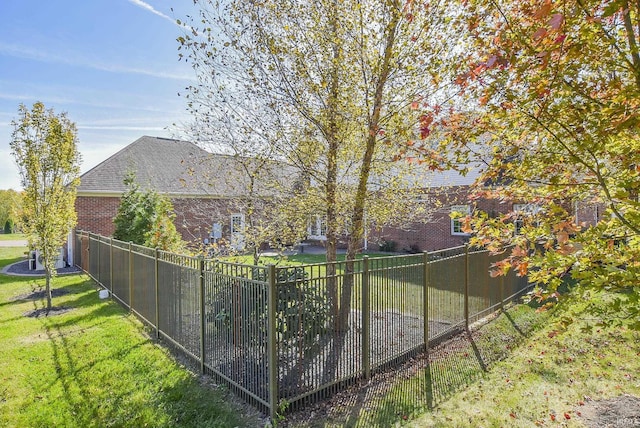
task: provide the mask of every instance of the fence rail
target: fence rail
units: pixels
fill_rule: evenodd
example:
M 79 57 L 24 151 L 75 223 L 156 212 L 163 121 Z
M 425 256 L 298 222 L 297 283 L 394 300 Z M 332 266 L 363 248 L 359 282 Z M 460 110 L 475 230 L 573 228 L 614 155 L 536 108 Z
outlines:
M 157 337 L 169 342 L 200 365 L 201 371 L 228 385 L 239 396 L 274 417 L 284 399 L 291 410 L 325 398 L 357 380 L 405 360 L 463 329 L 523 293 L 528 287 L 526 279 L 512 274 L 497 278 L 490 277 L 488 267 L 498 259 L 485 251 L 469 251 L 467 246 L 421 254 L 285 267 L 245 265 L 173 254 L 78 231 L 75 238 L 74 261 L 115 298 L 154 330 Z

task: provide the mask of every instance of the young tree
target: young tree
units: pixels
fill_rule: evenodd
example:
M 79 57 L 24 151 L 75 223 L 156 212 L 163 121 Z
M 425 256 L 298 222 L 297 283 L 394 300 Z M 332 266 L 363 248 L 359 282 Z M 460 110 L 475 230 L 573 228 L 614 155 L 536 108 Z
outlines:
M 348 259 L 353 260 L 361 250 L 366 216 L 371 222 L 389 215 L 389 209 L 375 210 L 379 205 L 369 203 L 372 197 L 388 197 L 388 206 L 400 207 L 408 201 L 399 170 L 391 166 L 397 146 L 415 138 L 420 117 L 413 106 L 420 99 L 434 95 L 432 80 L 424 77 L 425 71 L 438 67 L 445 32 L 443 28 L 444 15 L 437 13 L 441 5 L 393 0 L 367 0 L 358 2 L 279 0 L 251 2 L 237 0 L 226 2 L 201 1 L 201 15 L 190 22 L 193 31 L 178 39 L 199 78 L 199 83 L 189 89 L 187 96 L 198 132 L 222 147 L 242 148 L 247 156 L 285 161 L 296 167 L 307 184 L 295 192 L 291 213 L 298 219 L 318 215 L 326 216 L 327 262 L 335 261 L 338 239 L 343 233 L 348 236 Z M 350 263 L 345 276 L 339 322 L 344 328 L 351 307 L 350 281 L 353 267 Z M 330 304 L 336 313 L 339 305 L 336 284 L 329 283 Z
M 51 280 L 56 274 L 55 264 L 66 237 L 76 222 L 75 204 L 76 188 L 79 182 L 79 167 L 80 155 L 77 149 L 76 125 L 68 119 L 65 113 L 56 115 L 52 109 L 46 110 L 42 102 L 36 102 L 30 111 L 22 104 L 19 108 L 19 119 L 11 122 L 14 129 L 10 145 L 18 167 L 24 189 L 23 198 L 23 209 L 28 222 L 24 225 L 30 245 L 40 251 L 46 274 L 46 284 L 47 314 L 52 307 L 51 296 Z
M 626 0 L 565 0 L 553 1 L 471 0 L 461 3 L 459 27 L 467 29 L 464 68 L 458 70 L 457 83 L 466 108 L 474 114 L 455 114 L 435 120 L 450 137 L 443 153 L 459 155 L 455 160 L 474 158 L 486 163 L 483 183 L 493 183 L 493 187 L 480 189 L 480 195 L 518 203 L 526 203 L 533 207 L 525 212 L 512 212 L 493 218 L 483 214 L 476 219 L 477 242 L 498 250 L 515 245 L 505 260 L 496 266 L 496 271 L 503 272 L 513 268 L 544 287 L 538 290 L 539 298 L 558 297 L 557 288 L 569 274 L 582 284 L 626 291 L 627 305 L 613 305 L 637 320 L 640 313 L 640 293 L 638 289 L 640 246 L 640 136 L 638 131 L 640 122 L 640 3 Z M 590 218 L 584 216 L 585 206 L 591 209 Z
M 150 247 L 157 248 L 167 251 L 180 251 L 184 246 L 173 222 L 175 216 L 172 203 L 169 199 L 151 190 L 141 191 L 134 174 L 129 173 L 124 180 L 127 190 L 121 199 L 117 214 L 114 219 L 115 229 L 113 236 L 116 239 Z
M 10 228 L 5 227 L 5 233 L 13 233 L 16 228 L 18 228 L 21 223 L 21 204 L 22 206 L 21 197 L 22 199 L 21 193 L 11 189 L 7 190 L 0 190 L 0 225 L 10 225 Z

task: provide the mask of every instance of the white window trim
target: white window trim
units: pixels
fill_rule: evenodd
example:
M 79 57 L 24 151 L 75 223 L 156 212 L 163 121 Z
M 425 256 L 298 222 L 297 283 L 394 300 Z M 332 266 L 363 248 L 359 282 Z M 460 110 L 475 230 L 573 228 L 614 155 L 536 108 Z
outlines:
M 308 239 L 319 240 L 325 241 L 327 239 L 326 232 L 327 227 L 326 224 L 326 217 L 323 215 L 312 215 L 309 220 L 307 231 Z M 313 234 L 314 229 L 321 233 L 317 234 Z
M 461 218 L 467 216 L 471 214 L 471 205 L 454 205 L 450 207 L 450 215 L 453 215 L 453 213 L 460 213 L 464 216 L 455 218 L 451 217 L 450 221 L 451 235 L 456 236 L 469 236 L 470 234 L 462 231 Z M 457 228 L 461 231 L 456 231 L 456 225 L 460 225 Z
M 236 214 L 232 214 L 230 217 L 230 231 L 231 235 L 236 235 L 244 233 L 245 223 L 245 218 L 243 214 L 237 213 Z M 234 227 L 234 219 L 236 219 L 239 218 L 240 220 L 240 230 L 235 230 Z

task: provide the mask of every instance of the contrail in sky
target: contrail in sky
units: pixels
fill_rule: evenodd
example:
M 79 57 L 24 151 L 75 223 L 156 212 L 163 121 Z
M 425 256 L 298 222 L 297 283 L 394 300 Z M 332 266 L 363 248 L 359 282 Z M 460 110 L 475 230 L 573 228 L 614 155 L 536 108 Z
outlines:
M 131 3 L 135 5 L 151 12 L 177 25 L 178 25 L 175 19 L 173 19 L 167 15 L 159 11 L 149 4 L 141 0 L 127 0 Z

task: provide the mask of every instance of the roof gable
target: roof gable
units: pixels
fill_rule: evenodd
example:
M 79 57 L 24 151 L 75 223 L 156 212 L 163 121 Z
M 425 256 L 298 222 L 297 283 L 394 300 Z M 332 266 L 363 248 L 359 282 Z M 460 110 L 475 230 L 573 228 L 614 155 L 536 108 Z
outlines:
M 278 190 L 267 188 L 268 183 L 280 183 L 278 187 L 294 181 L 296 176 L 289 166 L 278 163 L 256 160 L 221 154 L 213 154 L 190 142 L 157 137 L 143 136 L 82 175 L 78 191 L 78 195 L 89 194 L 122 194 L 127 190 L 123 180 L 129 172 L 135 173 L 137 182 L 143 190 L 151 189 L 159 193 L 174 196 L 238 197 L 246 196 L 249 181 L 246 169 L 258 169 L 255 191 L 262 196 L 273 194 Z M 267 176 L 273 178 L 268 181 Z

